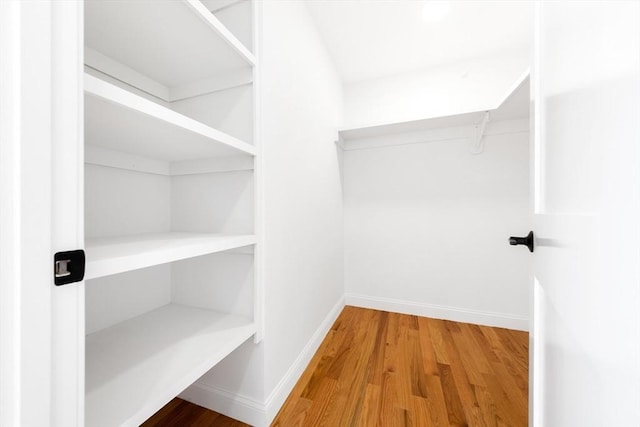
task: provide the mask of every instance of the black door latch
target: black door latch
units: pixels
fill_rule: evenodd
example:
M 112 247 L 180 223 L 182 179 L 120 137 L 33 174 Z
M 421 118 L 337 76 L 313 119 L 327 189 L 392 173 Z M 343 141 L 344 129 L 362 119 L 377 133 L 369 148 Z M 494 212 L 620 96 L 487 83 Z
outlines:
M 81 281 L 83 280 L 85 272 L 85 254 L 83 250 L 75 250 L 73 251 L 59 252 L 54 255 L 54 284 L 58 286 Z

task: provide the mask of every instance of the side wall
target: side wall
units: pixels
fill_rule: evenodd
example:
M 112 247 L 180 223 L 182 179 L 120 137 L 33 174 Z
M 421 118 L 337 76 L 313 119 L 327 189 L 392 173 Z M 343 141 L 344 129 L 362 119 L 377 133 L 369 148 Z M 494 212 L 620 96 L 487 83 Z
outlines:
M 266 299 L 265 336 L 265 392 L 269 419 L 273 416 L 287 396 L 331 325 L 330 319 L 336 316 L 342 307 L 344 295 L 343 268 L 343 210 L 338 151 L 334 143 L 342 117 L 342 86 L 333 64 L 322 42 L 304 2 L 263 2 L 262 88 L 262 137 L 265 179 L 265 295 Z
M 386 136 L 387 146 L 344 151 L 345 207 L 345 279 L 348 304 L 519 329 L 528 329 L 528 285 L 531 254 L 523 247 L 510 247 L 507 242 L 509 235 L 526 235 L 530 228 L 529 201 L 529 137 L 527 120 L 489 123 L 483 154 L 471 155 L 469 138 L 449 139 L 461 133 L 459 128 L 439 132 L 438 140 L 426 142 L 417 135 L 414 143 L 409 143 L 406 135 Z M 402 138 L 403 144 L 396 144 Z

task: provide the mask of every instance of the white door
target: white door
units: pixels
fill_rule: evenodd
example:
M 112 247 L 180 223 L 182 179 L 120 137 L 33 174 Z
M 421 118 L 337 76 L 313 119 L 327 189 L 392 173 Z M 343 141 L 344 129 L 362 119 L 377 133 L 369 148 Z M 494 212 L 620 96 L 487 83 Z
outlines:
M 640 426 L 640 25 L 640 1 L 540 2 L 537 11 L 533 80 L 534 152 L 534 228 L 536 235 L 534 266 L 531 384 L 531 425 L 552 427 L 579 426 Z
M 82 282 L 55 287 L 53 257 L 56 252 L 83 248 L 83 166 L 82 23 L 82 1 L 37 1 L 1 0 L 0 5 L 0 368 L 0 426 L 5 427 L 79 427 L 83 425 L 84 367 L 84 295 Z

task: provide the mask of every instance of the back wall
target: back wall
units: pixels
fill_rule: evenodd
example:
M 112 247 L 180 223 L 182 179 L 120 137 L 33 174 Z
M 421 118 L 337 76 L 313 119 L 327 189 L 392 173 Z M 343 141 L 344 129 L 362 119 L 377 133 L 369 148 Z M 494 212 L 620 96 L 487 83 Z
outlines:
M 524 330 L 528 329 L 528 286 L 531 255 L 525 247 L 510 247 L 507 240 L 510 235 L 526 235 L 530 228 L 529 199 L 529 136 L 527 119 L 489 123 L 484 141 L 484 152 L 475 156 L 470 150 L 470 140 L 459 135 L 473 134 L 474 128 L 430 131 L 431 135 L 438 134 L 435 141 L 426 134 L 392 135 L 376 139 L 374 145 L 361 140 L 344 152 L 345 285 L 349 304 Z

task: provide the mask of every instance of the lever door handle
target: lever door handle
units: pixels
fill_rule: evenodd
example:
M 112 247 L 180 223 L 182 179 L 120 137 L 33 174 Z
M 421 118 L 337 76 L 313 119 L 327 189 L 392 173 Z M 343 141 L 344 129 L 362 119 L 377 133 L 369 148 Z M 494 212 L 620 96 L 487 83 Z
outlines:
M 527 246 L 530 252 L 534 252 L 534 235 L 533 231 L 530 231 L 527 236 L 523 237 L 515 237 L 513 236 L 509 237 L 509 244 L 514 246 L 517 245 L 523 245 Z

